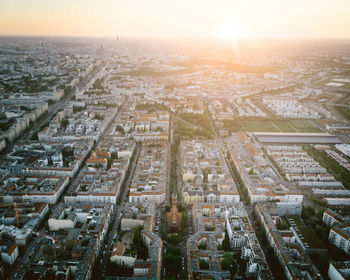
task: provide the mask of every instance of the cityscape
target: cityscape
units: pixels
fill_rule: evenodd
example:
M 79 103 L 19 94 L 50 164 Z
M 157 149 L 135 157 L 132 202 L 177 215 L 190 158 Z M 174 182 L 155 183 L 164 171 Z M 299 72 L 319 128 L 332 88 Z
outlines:
M 240 37 L 242 29 L 224 20 L 217 37 L 192 36 L 192 30 L 182 38 L 171 35 L 155 37 L 150 33 L 142 37 L 129 26 L 118 34 L 96 36 L 81 30 L 82 35 L 67 33 L 40 33 L 33 26 L 31 31 L 0 28 L 0 279 L 21 280 L 160 279 L 217 280 L 232 279 L 333 280 L 350 279 L 350 32 L 327 39 L 317 35 L 306 38 L 274 38 L 275 34 L 258 38 L 259 30 L 250 37 Z M 0 3 L 7 12 L 7 3 Z

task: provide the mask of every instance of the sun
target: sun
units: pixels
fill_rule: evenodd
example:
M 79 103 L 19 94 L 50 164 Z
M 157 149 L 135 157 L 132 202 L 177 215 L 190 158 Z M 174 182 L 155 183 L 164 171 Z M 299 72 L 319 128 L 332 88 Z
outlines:
M 218 37 L 222 38 L 223 39 L 235 41 L 236 40 L 241 36 L 239 27 L 238 26 L 236 22 L 232 20 L 228 20 L 221 23 L 218 33 Z

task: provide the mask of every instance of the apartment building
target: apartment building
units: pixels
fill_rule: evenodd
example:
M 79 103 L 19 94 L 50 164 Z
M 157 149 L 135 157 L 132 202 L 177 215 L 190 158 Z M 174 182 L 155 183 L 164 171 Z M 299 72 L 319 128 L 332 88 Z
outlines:
M 225 228 L 228 234 L 231 246 L 233 248 L 241 250 L 241 258 L 246 261 L 247 268 L 245 277 L 255 277 L 258 279 L 273 279 L 272 275 L 267 265 L 264 255 L 256 238 L 255 234 L 243 205 L 240 203 L 233 204 L 211 203 L 194 203 L 192 208 L 195 228 L 195 233 L 188 238 L 187 243 L 188 272 L 190 279 L 205 279 L 208 277 L 215 277 L 215 279 L 231 279 L 230 271 L 221 269 L 221 261 L 225 252 L 220 249 L 225 237 Z
M 36 202 L 43 202 L 51 204 L 56 204 L 70 181 L 68 176 L 37 176 L 15 175 L 4 175 L 2 183 L 0 185 L 0 198 L 5 202 L 9 202 L 18 201 L 35 203 Z
M 111 203 L 115 204 L 119 195 L 121 187 L 125 182 L 127 171 L 131 163 L 132 156 L 136 147 L 135 141 L 131 140 L 124 140 L 117 142 L 104 137 L 94 151 L 92 151 L 90 158 L 86 160 L 86 165 L 81 170 L 77 178 L 70 188 L 65 198 L 65 202 L 107 203 Z
M 331 280 L 344 280 L 349 279 L 350 271 L 350 261 L 345 261 L 341 262 L 332 262 L 329 264 L 328 275 L 330 279 Z
M 343 223 L 345 219 L 344 218 L 344 217 L 331 209 L 326 209 L 323 214 L 322 220 L 328 227 L 332 227 L 333 225 Z
M 278 116 L 284 118 L 295 118 L 316 119 L 321 118 L 321 116 L 318 111 L 312 109 L 307 107 L 303 104 L 302 104 L 295 99 L 278 98 L 275 98 L 271 99 L 264 99 L 263 102 L 266 106 L 270 109 Z
M 130 246 L 123 242 L 117 241 L 114 245 L 113 250 L 109 259 L 113 262 L 127 267 L 132 268 L 132 272 L 128 279 L 148 279 L 157 280 L 162 278 L 161 271 L 163 252 L 163 242 L 159 235 L 155 233 L 155 227 L 156 205 L 154 202 L 143 202 L 142 207 L 143 211 L 138 212 L 135 207 L 128 208 L 124 214 L 131 214 L 132 211 L 136 216 L 136 219 L 123 219 L 123 223 L 122 228 L 129 233 L 136 227 L 140 227 L 140 234 L 143 244 L 148 248 L 148 256 L 144 258 L 137 258 L 137 255 L 130 255 L 125 252 L 125 246 Z
M 4 174 L 8 173 L 12 175 L 47 176 L 67 176 L 71 178 L 75 175 L 90 151 L 94 143 L 85 141 L 79 142 L 65 143 L 57 142 L 44 143 L 31 141 L 29 142 L 21 142 L 14 146 L 12 151 L 3 157 L 0 161 L 0 173 Z
M 233 165 L 239 174 L 247 190 L 251 203 L 269 201 L 277 201 L 301 204 L 303 200 L 303 194 L 290 184 L 280 179 L 273 169 L 273 167 L 268 164 L 268 160 L 261 149 L 261 148 L 254 144 L 252 138 L 243 132 L 238 132 L 231 136 L 228 142 L 230 157 Z
M 159 205 L 165 202 L 166 186 L 168 179 L 169 165 L 169 149 L 167 141 L 155 141 L 149 140 L 143 142 L 142 149 L 140 153 L 134 177 L 131 184 L 130 188 L 129 201 L 130 203 L 141 204 L 145 202 L 152 202 Z
M 350 254 L 350 223 L 347 222 L 339 224 L 335 224 L 331 229 L 329 235 L 329 240 L 332 244 L 348 254 Z
M 18 247 L 14 242 L 10 242 L 7 246 L 1 246 L 0 244 L 0 249 L 1 255 L 3 262 L 7 264 L 8 265 L 12 266 L 18 257 L 19 256 L 19 252 Z
M 182 194 L 184 202 L 187 204 L 192 204 L 196 202 L 210 202 L 237 203 L 240 199 L 236 186 L 223 156 L 222 152 L 218 148 L 216 141 L 204 140 L 206 141 L 195 140 L 197 141 L 182 141 L 180 148 L 180 156 L 183 192 Z
M 278 259 L 284 271 L 285 275 L 289 280 L 296 279 L 323 279 L 317 268 L 311 261 L 307 253 L 305 243 L 298 236 L 297 231 L 292 229 L 297 225 L 293 222 L 289 223 L 291 229 L 282 231 L 277 229 L 277 223 L 281 217 L 278 214 L 278 205 L 266 203 L 257 203 L 255 206 L 255 212 L 266 232 L 269 245 L 273 248 L 274 252 Z M 298 212 L 296 212 L 294 208 L 289 208 L 287 215 L 295 216 L 298 217 Z M 279 207 L 283 207 L 282 203 Z
M 323 199 L 328 203 L 328 199 L 340 198 L 350 203 L 350 191 L 345 189 L 342 183 L 337 181 L 336 180 L 333 175 L 328 173 L 327 169 L 321 166 L 320 163 L 313 159 L 301 146 L 295 145 L 269 145 L 265 147 L 267 152 L 282 171 L 288 180 L 295 183 L 306 191 L 310 192 L 314 196 Z M 329 152 L 333 152 L 328 145 L 315 145 L 314 148 L 321 151 Z M 341 200 L 337 204 L 341 205 Z
M 128 138 L 132 137 L 136 140 L 168 140 L 169 128 L 169 124 L 170 116 L 168 111 L 163 111 L 149 112 L 146 110 L 137 110 L 136 102 L 131 100 L 126 103 L 116 119 L 114 121 L 112 125 L 112 129 L 110 135 L 117 138 Z

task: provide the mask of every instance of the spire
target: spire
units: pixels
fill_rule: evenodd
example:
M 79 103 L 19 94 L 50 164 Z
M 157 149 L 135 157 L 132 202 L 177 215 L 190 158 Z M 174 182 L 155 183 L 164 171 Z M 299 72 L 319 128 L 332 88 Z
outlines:
M 172 205 L 175 205 L 176 207 L 177 203 L 177 196 L 173 191 L 172 196 Z

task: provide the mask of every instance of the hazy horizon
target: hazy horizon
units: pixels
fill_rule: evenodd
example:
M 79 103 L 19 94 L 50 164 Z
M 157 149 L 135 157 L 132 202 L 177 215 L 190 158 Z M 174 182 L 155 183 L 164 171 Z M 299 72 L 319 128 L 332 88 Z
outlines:
M 305 1 L 299 0 L 293 1 L 289 0 L 283 1 L 272 0 L 260 1 L 256 0 L 240 1 L 230 1 L 226 0 L 212 1 L 208 0 L 202 1 L 196 0 L 188 1 L 180 0 L 175 2 L 171 1 L 152 0 L 148 1 L 133 0 L 129 1 L 113 1 L 109 0 L 97 1 L 89 0 L 85 1 L 79 0 L 71 2 L 66 0 L 58 1 L 20 0 L 16 1 L 2 0 L 0 6 L 0 36 L 41 36 L 70 37 L 113 37 L 118 36 L 132 38 L 221 38 L 230 40 L 240 38 L 283 38 L 302 39 L 306 38 L 317 39 L 350 39 L 350 18 L 347 14 L 350 10 L 350 1 L 342 0 L 331 1 L 327 0 L 318 1 L 314 0 Z

